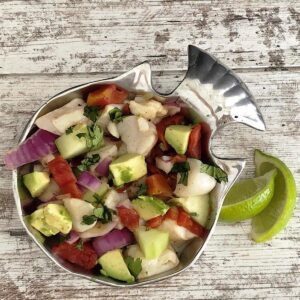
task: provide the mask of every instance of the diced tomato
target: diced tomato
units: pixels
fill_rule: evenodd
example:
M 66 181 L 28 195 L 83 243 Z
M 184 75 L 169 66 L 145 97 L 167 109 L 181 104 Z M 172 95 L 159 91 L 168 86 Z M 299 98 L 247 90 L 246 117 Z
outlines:
M 59 244 L 52 247 L 52 253 L 72 263 L 80 266 L 85 269 L 89 270 L 91 269 L 96 265 L 97 261 L 97 254 L 90 243 L 88 242 L 87 242 L 82 245 L 82 249 L 81 250 L 79 246 L 78 248 L 78 243 L 76 244 L 70 244 L 66 242 L 64 242 Z
M 129 107 L 129 103 L 125 103 L 123 107 L 122 106 L 122 111 L 123 115 L 130 115 L 131 112 Z
M 81 198 L 82 194 L 79 188 L 76 183 L 70 182 L 72 183 L 69 183 L 61 187 L 62 192 L 65 194 L 70 194 L 72 197 L 77 198 Z
M 198 159 L 201 159 L 201 124 L 196 124 L 198 125 L 194 126 L 190 134 L 189 139 L 188 147 L 187 151 L 187 155 L 190 157 Z
M 163 220 L 163 216 L 158 216 L 156 217 L 155 217 L 151 219 L 146 222 L 146 226 L 151 228 L 155 228 L 161 225 L 161 224 Z
M 133 231 L 134 230 L 139 226 L 139 216 L 135 210 L 133 209 L 128 208 L 124 207 L 117 207 L 117 212 L 121 222 L 124 226 Z
M 196 235 L 200 237 L 204 237 L 207 233 L 206 229 L 192 219 L 189 214 L 184 211 L 181 207 L 170 207 L 166 214 L 164 215 L 163 219 L 170 219 L 176 221 L 178 225 L 183 227 L 185 228 Z
M 151 151 L 149 155 L 146 159 L 147 166 L 147 170 L 149 174 L 162 174 L 162 171 L 160 170 L 156 167 L 156 163 L 155 158 L 164 155 L 163 151 L 160 148 L 158 144 L 156 144 L 154 148 Z
M 184 227 L 189 230 L 193 226 L 193 222 L 191 218 L 188 213 L 185 212 L 182 208 L 178 208 L 178 215 L 177 224 L 180 226 Z
M 171 125 L 178 125 L 182 124 L 184 120 L 184 116 L 181 114 L 175 114 L 175 115 L 164 118 L 157 124 L 156 125 L 157 132 L 158 138 L 159 141 L 162 142 L 165 148 L 168 149 L 169 147 L 165 139 L 165 133 L 166 127 L 170 126 Z
M 48 167 L 51 174 L 53 175 L 54 179 L 59 186 L 62 186 L 68 183 L 72 182 L 76 182 L 76 178 L 72 171 L 72 170 L 67 161 L 60 156 L 57 156 L 52 160 L 48 163 Z
M 70 166 L 67 161 L 60 156 L 58 156 L 51 160 L 48 164 L 48 166 L 49 170 L 53 177 L 55 181 L 63 192 L 64 193 L 70 193 L 72 197 L 79 198 L 81 197 L 81 192 L 76 184 L 77 180 Z
M 119 87 L 114 84 L 108 84 L 110 85 L 105 85 L 94 91 L 89 93 L 88 96 L 87 101 L 87 105 L 92 106 L 98 106 L 102 108 L 107 105 L 110 104 L 120 104 L 124 102 L 124 101 L 128 96 L 128 92 L 125 90 Z
M 204 237 L 206 233 L 206 229 L 199 224 L 191 218 L 189 214 L 185 212 L 182 208 L 178 208 L 179 213 L 178 214 L 177 224 L 180 226 L 184 227 L 196 235 L 200 237 Z
M 172 195 L 172 190 L 169 184 L 168 183 L 167 179 L 164 175 L 160 174 L 155 174 L 146 178 L 146 183 L 148 187 L 148 194 L 156 196 L 167 197 L 171 197 Z
M 204 122 L 202 122 L 201 124 L 200 122 L 201 128 L 201 151 L 202 149 L 201 160 L 205 163 L 211 163 L 210 155 L 209 154 L 209 142 L 211 135 L 211 130 L 208 124 Z
M 177 154 L 175 156 L 171 157 L 171 161 L 175 164 L 176 163 L 184 162 L 188 159 L 187 158 L 185 155 Z
M 177 183 L 177 173 L 169 173 L 167 177 L 167 179 L 168 183 L 172 190 L 173 191 L 175 190 Z
M 176 221 L 177 221 L 178 215 L 178 208 L 174 206 L 172 208 L 171 206 L 165 215 L 164 214 L 164 219 L 170 219 Z

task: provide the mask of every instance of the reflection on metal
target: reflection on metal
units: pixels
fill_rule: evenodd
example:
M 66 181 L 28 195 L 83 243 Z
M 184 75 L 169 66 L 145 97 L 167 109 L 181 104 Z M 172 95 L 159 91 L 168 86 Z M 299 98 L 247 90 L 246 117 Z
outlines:
M 166 99 L 172 97 L 179 97 L 187 104 L 204 120 L 209 124 L 212 130 L 212 139 L 219 128 L 235 122 L 242 123 L 259 130 L 266 130 L 263 118 L 250 92 L 244 83 L 229 69 L 208 53 L 192 45 L 188 47 L 189 65 L 185 78 L 172 93 L 163 96 L 153 89 L 151 81 L 151 69 L 149 63 L 144 62 L 123 75 L 110 79 L 91 82 L 64 91 L 53 97 L 36 112 L 25 128 L 20 140 L 22 143 L 35 128 L 34 121 L 40 116 L 65 104 L 76 97 L 86 97 L 89 92 L 106 83 L 114 83 L 132 92 L 149 92 Z M 209 225 L 209 234 L 205 240 L 197 239 L 192 240 L 183 250 L 180 255 L 180 264 L 173 270 L 130 284 L 122 283 L 106 277 L 90 275 L 73 265 L 54 257 L 32 234 L 28 229 L 23 219 L 24 216 L 17 187 L 17 180 L 21 170 L 13 171 L 13 183 L 14 195 L 19 215 L 26 230 L 31 237 L 45 253 L 50 258 L 58 265 L 69 272 L 96 282 L 121 287 L 135 286 L 152 283 L 180 273 L 197 260 L 203 251 L 215 228 L 225 195 L 242 171 L 245 163 L 243 159 L 229 159 L 217 157 L 212 153 L 211 142 L 209 146 L 211 158 L 215 164 L 223 168 L 228 173 L 228 183 L 218 184 L 211 195 L 212 209 Z

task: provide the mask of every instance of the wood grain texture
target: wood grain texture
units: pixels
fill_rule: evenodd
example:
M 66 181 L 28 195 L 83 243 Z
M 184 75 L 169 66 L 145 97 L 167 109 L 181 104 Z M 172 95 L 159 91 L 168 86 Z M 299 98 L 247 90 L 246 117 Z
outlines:
M 299 22 L 300 4 L 298 0 L 281 1 L 275 0 L 230 1 L 226 0 L 218 1 L 128 0 L 118 1 L 89 0 L 77 1 L 40 1 L 1 1 L 2 21 L 1 55 L 0 62 L 2 74 L 19 73 L 36 73 L 101 72 L 115 70 L 124 71 L 133 66 L 136 61 L 150 60 L 155 70 L 181 70 L 186 64 L 186 49 L 188 44 L 195 44 L 217 55 L 220 59 L 236 68 L 255 67 L 283 67 L 300 65 Z
M 69 87 L 94 80 L 114 76 L 146 59 L 150 60 L 154 70 L 154 85 L 159 91 L 166 92 L 172 90 L 183 77 L 186 66 L 186 46 L 191 43 L 209 50 L 230 66 L 235 68 L 254 94 L 265 118 L 268 131 L 264 133 L 239 125 L 231 126 L 223 130 L 215 141 L 215 152 L 221 156 L 232 157 L 246 157 L 248 162 L 243 176 L 251 176 L 254 171 L 252 157 L 254 148 L 259 148 L 283 158 L 294 173 L 298 187 L 300 186 L 300 71 L 299 50 L 300 26 L 299 21 L 300 1 L 267 0 L 217 1 L 106 1 L 100 0 L 44 1 L 36 0 L 0 1 L 0 44 L 0 133 L 2 140 L 0 149 L 0 299 L 202 299 L 298 299 L 300 295 L 300 211 L 299 204 L 288 227 L 272 241 L 264 244 L 255 244 L 249 239 L 250 225 L 248 221 L 233 225 L 219 224 L 205 252 L 196 264 L 181 275 L 150 286 L 123 290 L 106 287 L 66 274 L 49 261 L 25 233 L 17 216 L 11 189 L 11 173 L 5 170 L 2 161 L 4 153 L 16 144 L 24 126 L 34 111 L 51 96 Z

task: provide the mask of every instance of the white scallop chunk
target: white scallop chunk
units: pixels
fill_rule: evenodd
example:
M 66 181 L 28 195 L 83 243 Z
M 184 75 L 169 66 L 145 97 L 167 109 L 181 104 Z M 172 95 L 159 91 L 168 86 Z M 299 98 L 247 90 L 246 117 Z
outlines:
M 129 116 L 124 118 L 121 122 L 117 124 L 118 131 L 120 135 L 121 139 L 126 145 L 128 153 L 133 153 L 140 154 L 146 156 L 153 148 L 157 141 L 157 134 L 155 125 L 143 118 L 134 116 Z M 141 122 L 145 123 L 144 124 L 141 131 Z M 148 124 L 148 129 L 146 130 L 145 124 Z
M 77 231 L 78 232 L 83 232 L 88 230 L 92 228 L 96 225 L 96 221 L 93 223 L 89 225 L 83 224 L 82 221 L 84 215 L 93 215 L 94 207 L 93 205 L 87 202 L 80 199 L 74 198 L 64 198 L 63 201 L 64 205 L 70 214 L 72 221 L 73 227 L 72 225 L 73 230 Z
M 140 279 L 155 275 L 169 270 L 175 267 L 179 264 L 179 261 L 177 256 L 174 250 L 170 247 L 165 250 L 158 258 L 152 259 L 146 259 L 138 245 L 131 245 L 133 246 L 129 246 L 126 252 L 126 255 L 135 258 L 140 258 L 142 261 L 142 269 L 139 275 L 138 274 L 138 279 Z
M 201 173 L 201 168 L 202 162 L 196 159 L 190 159 L 187 160 L 190 166 L 190 171 L 188 172 L 188 176 L 187 185 L 177 183 L 176 187 L 174 192 L 176 196 L 181 197 L 187 197 L 207 194 L 213 190 L 216 184 L 216 179 L 211 176 L 205 173 Z M 177 176 L 177 182 L 178 182 L 180 178 L 180 173 Z

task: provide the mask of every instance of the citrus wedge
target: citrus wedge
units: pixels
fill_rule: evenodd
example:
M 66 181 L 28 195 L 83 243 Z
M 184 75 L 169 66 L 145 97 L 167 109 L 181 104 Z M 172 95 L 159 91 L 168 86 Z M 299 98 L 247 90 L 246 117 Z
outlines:
M 240 221 L 251 218 L 255 216 L 265 209 L 270 202 L 273 196 L 274 192 L 274 182 L 277 172 L 276 170 L 271 170 L 262 176 L 250 179 L 241 180 L 235 184 L 233 186 L 228 193 L 225 198 L 220 215 L 220 220 L 229 222 L 233 222 Z
M 296 186 L 294 178 L 288 167 L 279 159 L 270 155 L 266 154 L 259 150 L 255 150 L 256 175 L 260 176 L 275 168 L 277 171 L 277 175 L 275 179 L 275 183 L 274 194 L 268 206 L 259 214 L 253 218 L 251 235 L 253 240 L 257 242 L 264 242 L 270 239 L 285 227 L 292 215 L 296 202 Z

